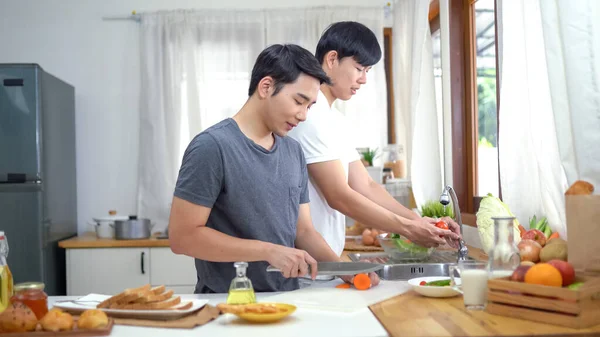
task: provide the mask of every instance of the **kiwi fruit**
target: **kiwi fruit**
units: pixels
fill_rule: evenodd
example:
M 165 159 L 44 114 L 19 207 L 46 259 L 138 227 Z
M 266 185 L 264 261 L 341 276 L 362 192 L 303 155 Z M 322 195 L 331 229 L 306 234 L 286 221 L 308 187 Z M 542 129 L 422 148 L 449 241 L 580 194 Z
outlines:
M 540 250 L 540 258 L 541 262 L 547 262 L 551 260 L 556 259 L 564 261 L 568 261 L 568 248 L 566 243 L 562 244 L 563 243 L 556 243 L 552 244 L 548 244 Z

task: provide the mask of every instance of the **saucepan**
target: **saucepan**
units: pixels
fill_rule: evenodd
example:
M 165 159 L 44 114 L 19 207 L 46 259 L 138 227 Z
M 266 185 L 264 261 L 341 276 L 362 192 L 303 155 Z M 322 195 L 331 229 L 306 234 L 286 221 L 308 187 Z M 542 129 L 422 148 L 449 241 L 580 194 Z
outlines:
M 125 240 L 146 239 L 151 237 L 152 230 L 154 226 L 149 219 L 143 219 L 145 218 L 138 219 L 137 216 L 131 215 L 128 219 L 124 220 L 116 220 L 114 225 L 115 233 L 115 238 L 119 240 Z

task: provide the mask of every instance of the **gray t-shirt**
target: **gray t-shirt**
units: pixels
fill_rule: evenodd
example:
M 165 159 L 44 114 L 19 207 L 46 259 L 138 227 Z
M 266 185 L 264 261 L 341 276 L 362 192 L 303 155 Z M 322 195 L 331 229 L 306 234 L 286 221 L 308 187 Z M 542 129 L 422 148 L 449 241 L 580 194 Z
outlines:
M 234 119 L 227 119 L 202 132 L 192 140 L 184 154 L 174 194 L 180 198 L 212 209 L 206 225 L 211 228 L 234 237 L 264 241 L 293 248 L 295 243 L 299 204 L 309 202 L 307 186 L 308 178 L 306 163 L 300 145 L 292 138 L 275 136 L 275 142 L 271 150 L 267 150 L 253 142 L 243 134 Z M 196 259 L 197 281 L 195 293 L 227 293 L 232 280 L 235 276 L 235 269 L 232 262 L 222 263 Z M 298 288 L 298 279 L 286 279 L 279 273 L 266 273 L 268 262 L 249 262 L 247 273 L 256 292 L 294 290 Z

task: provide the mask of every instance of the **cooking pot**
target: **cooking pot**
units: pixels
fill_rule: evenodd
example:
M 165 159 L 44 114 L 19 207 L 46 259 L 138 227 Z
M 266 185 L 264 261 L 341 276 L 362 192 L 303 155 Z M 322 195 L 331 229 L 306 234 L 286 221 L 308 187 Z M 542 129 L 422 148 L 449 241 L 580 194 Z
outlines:
M 114 222 L 117 220 L 127 220 L 128 218 L 127 216 L 123 216 L 111 215 L 112 216 L 100 217 L 93 217 L 93 223 L 87 222 L 92 225 L 95 231 L 98 238 L 103 238 L 110 239 L 114 238 Z
M 125 220 L 117 220 L 114 222 L 115 238 L 119 240 L 124 240 L 145 239 L 150 238 L 152 230 L 153 225 L 149 219 L 138 219 L 137 216 L 129 216 L 129 219 Z

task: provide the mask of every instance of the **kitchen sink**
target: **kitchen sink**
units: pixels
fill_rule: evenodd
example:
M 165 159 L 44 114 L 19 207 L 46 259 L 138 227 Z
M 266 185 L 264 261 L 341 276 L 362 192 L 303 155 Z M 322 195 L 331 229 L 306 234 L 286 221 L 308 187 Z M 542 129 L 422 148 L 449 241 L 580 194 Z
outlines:
M 449 265 L 457 263 L 457 252 L 453 251 L 446 251 L 440 250 L 432 253 L 430 257 L 425 260 L 415 261 L 408 260 L 402 261 L 392 261 L 387 253 L 351 253 L 347 255 L 353 262 L 368 262 L 384 264 L 384 268 L 377 272 L 382 279 L 387 280 L 407 280 L 418 277 L 443 276 L 449 276 Z M 468 256 L 466 260 L 474 260 Z

